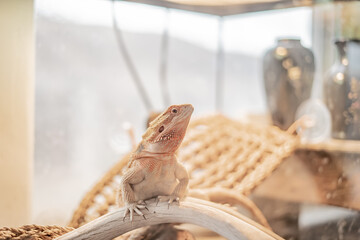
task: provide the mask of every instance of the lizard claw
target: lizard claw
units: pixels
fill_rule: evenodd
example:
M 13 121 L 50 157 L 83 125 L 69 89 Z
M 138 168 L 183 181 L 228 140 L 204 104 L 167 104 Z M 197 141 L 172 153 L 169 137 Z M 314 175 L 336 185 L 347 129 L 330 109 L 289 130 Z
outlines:
M 146 219 L 144 215 L 141 211 L 140 209 L 143 209 L 147 207 L 143 205 L 138 203 L 130 203 L 125 206 L 126 208 L 124 213 L 123 222 L 128 214 L 130 215 L 130 219 L 131 223 L 133 220 L 133 216 L 135 211 L 138 215 L 139 215 L 143 217 L 146 221 Z
M 170 196 L 168 203 L 168 210 L 170 206 L 173 202 L 177 203 L 178 206 L 179 204 L 180 198 L 176 196 Z
M 177 202 L 175 203 L 179 204 L 179 199 L 180 201 L 179 197 L 175 196 L 171 196 L 173 195 L 169 196 L 158 196 L 156 200 L 156 207 L 160 201 L 161 202 L 167 201 L 168 203 L 168 210 L 170 206 L 173 202 Z
M 175 196 L 170 196 L 168 203 L 170 204 L 174 202 L 179 203 L 180 199 L 179 197 Z
M 147 207 L 147 202 L 144 200 L 140 200 L 138 203 L 142 204 L 147 211 L 149 212 L 149 209 Z
M 140 209 L 146 209 L 148 211 L 150 210 L 147 208 L 147 204 L 145 200 L 139 200 L 137 204 L 139 204 L 136 206 Z
M 159 195 L 156 199 L 156 205 L 157 207 L 160 200 Z
M 159 195 L 158 197 L 157 195 L 156 202 L 156 206 L 157 206 L 159 202 L 164 202 L 169 200 L 171 198 L 169 196 L 165 196 Z

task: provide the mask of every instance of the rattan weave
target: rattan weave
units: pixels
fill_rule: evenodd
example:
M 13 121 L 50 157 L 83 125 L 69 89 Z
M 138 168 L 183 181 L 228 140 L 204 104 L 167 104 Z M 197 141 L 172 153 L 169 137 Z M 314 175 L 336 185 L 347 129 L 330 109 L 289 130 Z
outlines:
M 298 139 L 274 126 L 259 126 L 256 124 L 247 124 L 227 118 L 221 115 L 215 115 L 210 117 L 206 117 L 194 120 L 189 127 L 189 130 L 179 152 L 178 156 L 187 166 L 192 179 L 190 183 L 190 188 L 206 188 L 219 187 L 235 190 L 242 194 L 247 195 L 280 164 L 283 159 L 291 154 L 296 147 Z
M 70 227 L 48 226 L 30 225 L 26 225 L 18 228 L 12 228 L 6 227 L 0 228 L 0 240 L 48 240 L 53 239 L 64 234 L 73 230 L 74 229 Z

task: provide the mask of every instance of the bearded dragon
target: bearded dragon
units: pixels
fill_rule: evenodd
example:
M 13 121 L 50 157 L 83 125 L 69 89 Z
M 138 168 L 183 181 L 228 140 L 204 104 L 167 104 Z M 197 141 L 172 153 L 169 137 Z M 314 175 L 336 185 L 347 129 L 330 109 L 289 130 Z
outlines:
M 145 200 L 156 197 L 159 199 L 167 198 L 169 203 L 183 199 L 186 193 L 189 179 L 188 174 L 185 168 L 176 158 L 175 153 L 179 147 L 184 137 L 193 110 L 193 106 L 189 104 L 175 105 L 171 106 L 150 123 L 149 127 L 143 135 L 142 140 L 138 145 L 136 149 L 131 155 L 128 165 L 121 180 L 118 198 L 118 206 L 125 205 L 124 220 L 128 213 L 130 214 L 130 221 L 132 221 L 134 212 L 145 218 L 141 210 L 145 208 Z

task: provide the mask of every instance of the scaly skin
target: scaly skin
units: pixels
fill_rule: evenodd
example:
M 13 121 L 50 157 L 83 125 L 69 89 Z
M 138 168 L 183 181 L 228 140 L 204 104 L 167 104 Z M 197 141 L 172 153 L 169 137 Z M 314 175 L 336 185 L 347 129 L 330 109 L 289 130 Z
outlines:
M 174 201 L 179 201 L 185 196 L 189 179 L 187 171 L 182 164 L 178 162 L 175 153 L 179 147 L 184 137 L 193 109 L 192 105 L 187 104 L 175 105 L 171 106 L 154 120 L 150 124 L 137 148 L 132 154 L 127 168 L 121 180 L 118 202 L 119 206 L 125 205 L 126 209 L 124 219 L 129 212 L 131 221 L 132 221 L 134 212 L 144 217 L 141 209 L 145 208 L 144 200 L 156 197 L 159 199 L 168 199 L 170 205 Z

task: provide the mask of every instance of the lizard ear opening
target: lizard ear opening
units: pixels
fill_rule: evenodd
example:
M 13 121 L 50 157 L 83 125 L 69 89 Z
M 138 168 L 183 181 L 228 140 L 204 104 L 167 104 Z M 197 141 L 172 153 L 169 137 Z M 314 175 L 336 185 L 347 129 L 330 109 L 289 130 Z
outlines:
M 161 126 L 159 129 L 159 133 L 163 132 L 164 128 L 164 126 Z

